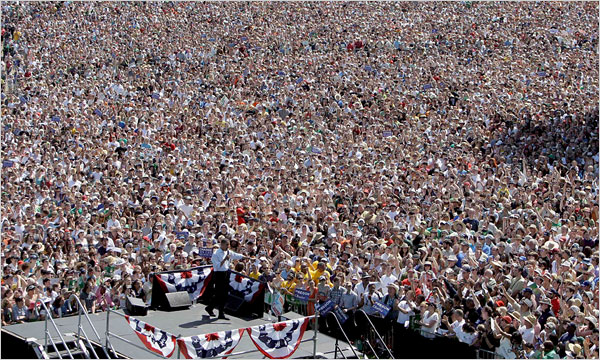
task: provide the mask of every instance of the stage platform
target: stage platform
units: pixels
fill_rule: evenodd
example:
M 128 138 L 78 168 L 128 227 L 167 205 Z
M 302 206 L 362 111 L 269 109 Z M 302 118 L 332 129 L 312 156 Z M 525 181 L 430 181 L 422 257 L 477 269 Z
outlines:
M 207 315 L 203 304 L 194 304 L 190 309 L 175 311 L 157 311 L 149 310 L 147 315 L 135 317 L 145 322 L 175 335 L 188 336 L 247 327 L 271 322 L 266 316 L 261 319 L 244 319 L 228 315 L 229 320 L 219 320 L 215 317 L 211 318 Z M 44 321 L 31 323 L 19 324 L 3 327 L 3 330 L 22 338 L 36 338 L 38 343 L 44 345 Z M 129 326 L 125 318 L 113 313 L 110 317 L 110 331 L 138 345 L 143 346 L 140 340 Z M 125 358 L 160 358 L 160 356 L 139 349 L 134 346 L 114 337 L 110 337 L 110 341 L 116 351 Z M 318 333 L 317 348 L 317 357 L 326 358 L 334 358 L 335 344 L 335 339 L 322 333 Z M 54 320 L 62 334 L 77 333 L 78 316 L 63 317 Z M 99 335 L 103 345 L 105 338 L 107 312 L 88 315 Z M 313 356 L 313 341 L 302 342 L 291 358 L 308 358 Z M 234 351 L 238 352 L 257 349 L 248 336 L 244 336 Z M 98 342 L 88 322 L 82 316 L 82 326 L 91 341 Z M 253 353 L 229 357 L 231 358 L 251 358 L 262 359 L 263 355 L 257 351 Z M 339 345 L 341 349 L 347 349 L 343 354 L 350 356 L 351 352 L 347 343 L 340 341 Z M 314 330 L 307 330 L 304 335 L 303 340 L 311 339 L 314 334 Z M 55 331 L 49 323 L 50 331 L 56 341 L 60 341 Z M 302 317 L 300 315 L 287 313 L 288 318 Z M 177 349 L 172 357 L 177 359 Z

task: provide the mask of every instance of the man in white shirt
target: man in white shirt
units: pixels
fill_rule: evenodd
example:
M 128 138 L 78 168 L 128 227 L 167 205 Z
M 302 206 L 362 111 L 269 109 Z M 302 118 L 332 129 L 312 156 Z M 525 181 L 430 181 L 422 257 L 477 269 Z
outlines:
M 362 275 L 362 282 L 356 285 L 354 289 L 359 298 L 362 298 L 364 293 L 366 293 L 368 289 L 369 281 L 371 277 L 367 274 Z
M 224 308 L 228 294 L 229 284 L 227 277 L 232 260 L 237 260 L 242 259 L 246 256 L 241 255 L 229 250 L 229 240 L 225 239 L 221 239 L 220 247 L 212 256 L 213 272 L 211 288 L 214 284 L 214 290 L 212 298 L 209 305 L 206 309 L 207 313 L 211 316 L 215 316 L 213 309 L 218 306 L 219 314 L 218 319 L 230 320 L 224 316 Z
M 383 291 L 383 289 L 387 289 L 387 286 L 394 283 L 397 279 L 397 277 L 392 274 L 392 270 L 391 265 L 390 267 L 388 263 L 384 262 L 381 264 L 382 272 L 385 274 L 381 276 L 379 284 L 379 288 L 376 290 Z
M 453 322 L 449 325 L 446 318 L 441 321 L 448 327 L 450 333 L 454 333 L 459 341 L 463 342 L 468 343 L 468 339 L 466 338 L 468 334 L 463 331 L 463 327 L 465 323 L 463 310 L 458 309 L 453 312 L 452 317 Z

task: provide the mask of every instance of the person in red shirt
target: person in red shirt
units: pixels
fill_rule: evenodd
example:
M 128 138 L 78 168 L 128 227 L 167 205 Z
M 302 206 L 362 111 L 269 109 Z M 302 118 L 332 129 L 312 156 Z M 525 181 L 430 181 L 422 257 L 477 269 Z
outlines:
M 239 225 L 244 224 L 247 222 L 245 218 L 248 213 L 248 207 L 246 206 L 242 206 L 244 207 L 240 207 L 236 208 L 237 220 L 237 224 Z
M 549 295 L 552 310 L 555 316 L 559 316 L 558 315 L 560 311 L 560 299 L 556 290 L 552 289 Z

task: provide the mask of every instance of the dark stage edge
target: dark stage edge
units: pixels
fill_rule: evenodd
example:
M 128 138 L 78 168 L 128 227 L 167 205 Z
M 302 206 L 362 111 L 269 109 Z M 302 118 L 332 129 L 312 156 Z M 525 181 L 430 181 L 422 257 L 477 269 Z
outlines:
M 194 304 L 190 309 L 169 312 L 149 310 L 147 316 L 135 316 L 139 319 L 158 328 L 176 335 L 189 336 L 253 326 L 270 322 L 266 316 L 261 319 L 249 320 L 228 315 L 229 320 L 218 320 L 207 315 L 203 304 Z M 10 325 L 2 328 L 3 330 L 23 338 L 36 338 L 38 343 L 44 345 L 44 321 L 30 323 Z M 110 317 L 110 331 L 138 345 L 143 346 L 140 340 L 130 327 L 125 318 L 113 313 Z M 129 358 L 135 359 L 144 358 L 162 358 L 157 355 L 140 349 L 114 337 L 110 337 L 110 341 L 117 352 Z M 317 349 L 317 357 L 324 358 L 334 358 L 335 339 L 318 332 Z M 64 334 L 71 333 L 77 333 L 78 316 L 71 316 L 54 320 L 62 335 L 68 341 Z M 92 314 L 88 314 L 104 345 L 105 338 L 107 312 Z M 291 358 L 312 358 L 314 342 L 310 341 L 302 342 Z M 238 352 L 257 349 L 245 333 L 234 352 Z M 88 322 L 82 316 L 82 327 L 92 342 L 98 342 Z M 228 358 L 263 359 L 264 355 L 257 351 L 255 352 Z M 347 356 L 352 355 L 346 342 L 339 341 L 340 349 L 349 349 L 343 353 Z M 304 335 L 303 340 L 312 339 L 314 330 L 307 330 Z M 53 327 L 48 322 L 48 326 L 55 341 L 60 341 Z M 287 313 L 290 318 L 300 318 L 300 315 Z M 177 358 L 177 348 L 171 358 Z

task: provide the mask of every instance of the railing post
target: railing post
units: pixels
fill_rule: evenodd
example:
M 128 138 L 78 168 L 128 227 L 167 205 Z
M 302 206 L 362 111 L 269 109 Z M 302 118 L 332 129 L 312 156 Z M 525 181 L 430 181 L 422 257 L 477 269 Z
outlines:
M 178 340 L 180 339 L 181 335 L 182 334 L 178 334 L 178 335 L 176 339 L 177 355 L 177 359 L 180 359 L 180 348 Z
M 77 338 L 80 339 L 81 327 L 81 317 L 82 307 L 78 305 L 79 310 L 78 313 L 78 327 Z
M 105 343 L 105 347 L 107 350 L 108 352 L 109 348 L 109 316 L 111 311 L 112 310 L 108 309 L 107 314 L 106 326 L 105 333 L 105 338 L 106 336 Z
M 339 341 L 337 337 L 336 336 L 335 348 L 334 359 L 337 359 L 338 345 Z M 350 346 L 352 346 L 351 343 Z
M 48 339 L 48 319 L 46 316 L 45 321 L 45 329 L 44 333 L 45 333 L 44 346 L 44 350 L 47 354 L 48 350 L 47 351 L 48 347 L 47 345 Z M 36 305 L 37 307 L 37 304 Z
M 317 340 L 318 326 L 318 322 L 319 312 L 316 308 L 315 310 L 315 315 L 314 332 L 313 339 L 314 343 L 313 350 L 313 359 L 316 358 L 317 348 Z

